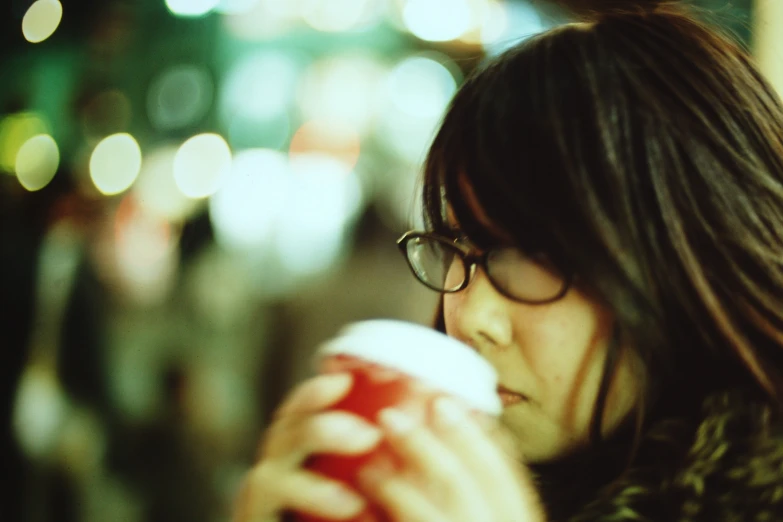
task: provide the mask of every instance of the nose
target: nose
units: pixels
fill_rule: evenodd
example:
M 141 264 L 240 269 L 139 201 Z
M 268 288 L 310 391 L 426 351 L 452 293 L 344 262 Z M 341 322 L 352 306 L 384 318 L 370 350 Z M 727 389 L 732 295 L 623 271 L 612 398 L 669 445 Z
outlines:
M 460 292 L 444 295 L 444 308 L 447 330 L 453 330 L 459 338 L 473 346 L 481 355 L 488 356 L 490 351 L 502 349 L 511 345 L 513 340 L 513 329 L 509 308 L 513 303 L 497 291 L 488 279 L 483 270 L 479 268 L 468 286 Z

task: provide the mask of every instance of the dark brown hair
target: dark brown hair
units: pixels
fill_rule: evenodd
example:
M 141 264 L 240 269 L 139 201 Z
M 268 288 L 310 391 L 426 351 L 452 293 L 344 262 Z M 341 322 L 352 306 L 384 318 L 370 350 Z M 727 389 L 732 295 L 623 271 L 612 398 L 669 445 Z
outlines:
M 588 289 L 614 310 L 618 337 L 635 353 L 645 393 L 637 421 L 640 430 L 646 416 L 656 408 L 695 411 L 707 393 L 736 386 L 780 406 L 783 390 L 783 105 L 742 47 L 680 6 L 665 2 L 655 7 L 612 8 L 581 23 L 564 25 L 524 41 L 471 75 L 453 100 L 427 156 L 424 181 L 425 224 L 433 231 L 446 232 L 445 205 L 450 203 L 465 234 L 480 245 L 494 240 L 465 203 L 457 179 L 463 173 L 488 217 L 523 248 L 542 251 L 578 276 Z M 600 428 L 605 393 L 613 364 L 610 356 L 594 415 L 593 434 Z

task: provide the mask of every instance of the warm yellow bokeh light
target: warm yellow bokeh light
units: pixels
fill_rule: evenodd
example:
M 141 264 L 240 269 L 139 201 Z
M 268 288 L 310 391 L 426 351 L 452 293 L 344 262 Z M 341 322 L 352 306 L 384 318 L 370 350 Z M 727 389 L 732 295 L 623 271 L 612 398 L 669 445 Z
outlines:
M 131 186 L 138 176 L 141 168 L 142 158 L 141 150 L 136 140 L 130 135 L 125 132 L 107 137 L 98 144 L 92 154 L 90 161 L 90 177 L 97 188 L 103 195 L 111 195 L 118 194 L 126 190 Z
M 361 135 L 368 132 L 377 114 L 378 107 L 383 101 L 381 84 L 388 73 L 381 57 L 366 53 L 334 55 L 314 63 L 308 69 L 297 89 L 301 112 L 305 119 L 326 121 L 355 128 Z
M 23 144 L 33 137 L 38 135 L 51 133 L 49 127 L 43 118 L 36 114 L 32 113 L 20 113 L 8 116 L 0 121 L 0 168 L 10 173 L 14 172 L 18 153 Z
M 248 41 L 255 41 L 268 40 L 282 35 L 292 30 L 301 21 L 297 10 L 299 6 L 298 2 L 283 2 L 279 0 L 258 0 L 252 7 L 240 13 L 229 14 L 223 15 L 227 31 L 235 38 Z
M 26 40 L 32 43 L 39 43 L 49 38 L 56 30 L 59 26 L 62 19 L 63 12 L 63 8 L 61 4 L 58 0 L 37 0 L 30 6 L 25 15 L 22 22 L 22 31 Z
M 33 137 L 24 143 L 18 152 L 15 163 L 15 168 L 18 180 L 23 187 L 30 191 L 37 191 L 48 185 L 55 175 L 59 167 L 60 155 L 58 147 L 55 141 L 51 136 L 45 134 Z
M 162 220 L 173 222 L 182 222 L 196 213 L 203 204 L 203 200 L 190 198 L 184 195 L 178 187 L 174 177 L 174 161 L 180 145 L 167 144 L 145 152 L 140 173 L 132 188 L 134 196 L 143 208 L 145 213 Z
M 327 32 L 337 32 L 348 31 L 355 28 L 367 15 L 369 10 L 375 3 L 368 0 L 304 0 L 301 4 L 303 20 L 315 29 Z
M 469 0 L 469 6 L 472 14 L 471 19 L 472 24 L 470 29 L 458 39 L 462 42 L 473 45 L 481 45 L 485 46 L 490 45 L 503 38 L 508 29 L 509 22 L 506 3 L 498 0 Z
M 346 175 L 357 165 L 360 152 L 361 143 L 359 134 L 349 127 L 331 126 L 315 121 L 309 121 L 302 125 L 292 136 L 289 151 L 292 156 L 307 154 L 318 154 L 327 156 L 339 161 L 344 165 Z
M 231 168 L 232 156 L 229 146 L 222 136 L 215 134 L 201 134 L 191 138 L 181 146 L 174 160 L 174 177 L 179 188 L 186 196 L 193 198 L 203 198 L 214 194 Z

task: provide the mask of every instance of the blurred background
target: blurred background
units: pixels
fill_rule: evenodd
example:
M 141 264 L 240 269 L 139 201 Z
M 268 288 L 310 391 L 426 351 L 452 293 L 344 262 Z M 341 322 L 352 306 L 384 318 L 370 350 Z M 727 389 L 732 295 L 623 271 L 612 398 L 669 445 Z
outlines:
M 0 16 L 0 295 L 2 310 L 0 353 L 0 522 L 227 522 L 238 482 L 253 461 L 259 437 L 274 407 L 292 386 L 311 374 L 311 350 L 350 321 L 386 316 L 428 324 L 438 297 L 414 281 L 394 242 L 403 231 L 421 226 L 417 185 L 426 148 L 451 96 L 474 66 L 529 36 L 569 20 L 566 2 L 505 0 L 4 0 Z M 780 1 L 704 0 L 699 3 L 756 52 L 767 73 L 780 85 L 781 48 L 777 41 L 783 19 Z

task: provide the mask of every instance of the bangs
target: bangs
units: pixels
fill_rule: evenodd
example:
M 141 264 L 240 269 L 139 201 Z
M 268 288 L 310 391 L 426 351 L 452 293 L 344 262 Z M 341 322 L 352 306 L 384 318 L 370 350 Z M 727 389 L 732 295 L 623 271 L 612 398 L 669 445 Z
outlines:
M 536 53 L 527 52 L 528 48 L 539 44 L 543 35 L 527 42 L 513 51 L 514 70 L 503 59 L 491 66 L 492 74 L 477 73 L 466 82 L 454 98 L 427 157 L 424 175 L 424 199 L 425 223 L 433 232 L 449 234 L 453 229 L 447 218 L 450 207 L 462 233 L 481 249 L 496 246 L 501 240 L 498 231 L 513 239 L 515 247 L 527 252 L 543 253 L 559 266 L 571 265 L 567 254 L 565 230 L 573 231 L 577 210 L 568 206 L 572 199 L 566 192 L 568 173 L 551 115 L 546 113 L 555 103 L 545 75 L 535 73 L 541 65 Z M 467 184 L 491 225 L 480 220 L 465 191 L 463 184 Z M 514 129 L 512 139 L 507 129 Z M 525 84 L 520 91 L 520 78 Z

